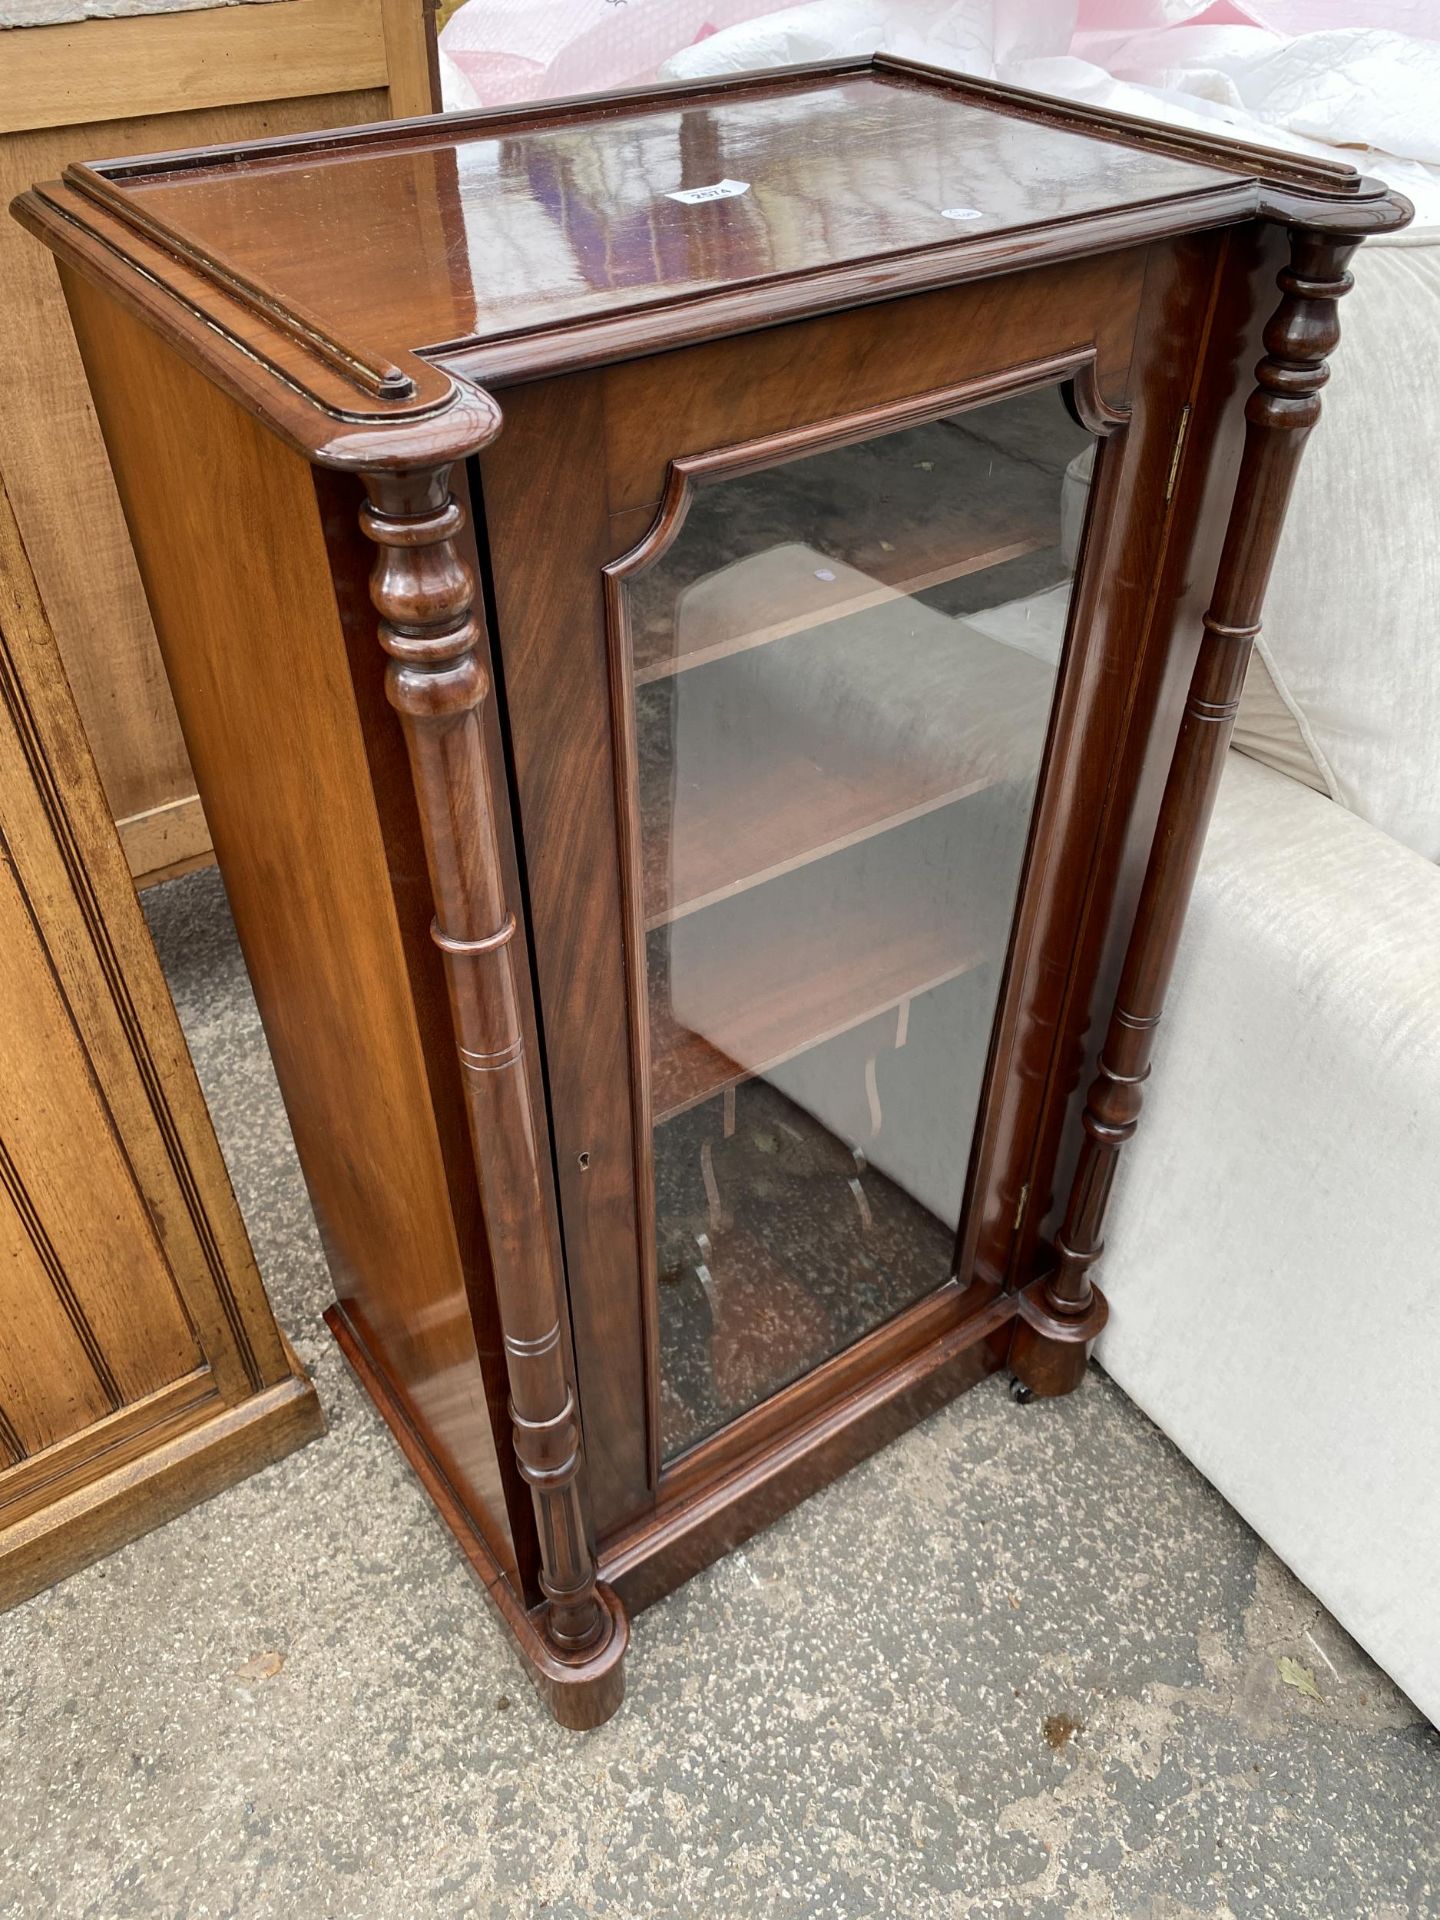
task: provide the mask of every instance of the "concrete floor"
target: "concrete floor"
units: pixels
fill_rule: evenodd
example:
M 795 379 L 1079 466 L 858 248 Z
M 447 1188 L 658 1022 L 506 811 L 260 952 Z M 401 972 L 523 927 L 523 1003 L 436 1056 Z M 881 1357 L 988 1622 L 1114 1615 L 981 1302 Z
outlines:
M 1066 1403 L 1017 1410 L 992 1380 L 636 1621 L 626 1707 L 596 1735 L 565 1736 L 540 1711 L 446 1535 L 320 1325 L 327 1280 L 217 878 L 205 872 L 162 888 L 146 900 L 278 1311 L 315 1374 L 332 1425 L 321 1442 L 1 1619 L 0 1912 L 7 1916 L 395 1920 L 607 1915 L 628 1920 L 963 1920 L 967 1916 L 1340 1916 L 1380 1920 L 1440 1913 L 1440 1739 L 1224 1504 L 1103 1376 Z

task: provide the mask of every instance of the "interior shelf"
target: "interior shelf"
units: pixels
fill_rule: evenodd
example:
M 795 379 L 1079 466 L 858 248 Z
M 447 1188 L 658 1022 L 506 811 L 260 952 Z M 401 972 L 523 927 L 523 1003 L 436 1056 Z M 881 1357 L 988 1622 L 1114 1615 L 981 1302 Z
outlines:
M 1032 779 L 1040 756 L 1053 686 L 1053 670 L 1041 661 L 914 602 L 901 600 L 711 665 L 663 688 L 641 689 L 637 701 L 646 927 L 661 926 L 1009 779 Z
M 1003 951 L 1008 901 L 972 869 L 963 826 L 938 813 L 902 831 L 891 843 L 866 845 L 650 935 L 647 948 L 651 1018 L 651 1083 L 655 1123 L 659 1124 L 729 1086 L 737 1085 L 969 971 Z M 983 851 L 994 837 L 981 834 L 974 843 Z
M 1056 538 L 1056 475 L 1044 466 L 1009 453 L 957 422 L 943 421 L 847 449 L 845 461 L 794 463 L 779 475 L 774 468 L 701 491 L 682 536 L 663 561 L 631 582 L 628 596 L 634 681 L 641 686 L 894 597 L 918 592 L 1051 546 Z M 715 570 L 715 554 L 724 553 L 731 564 Z M 703 538 L 691 531 L 703 519 Z

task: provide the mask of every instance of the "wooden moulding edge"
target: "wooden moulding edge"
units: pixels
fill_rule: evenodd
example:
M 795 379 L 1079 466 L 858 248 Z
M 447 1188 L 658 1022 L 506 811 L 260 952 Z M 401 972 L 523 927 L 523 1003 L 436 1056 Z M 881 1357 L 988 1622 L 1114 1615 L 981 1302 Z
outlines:
M 963 1318 L 950 1331 L 859 1383 L 851 1392 L 667 1505 L 664 1501 L 641 1522 L 601 1546 L 600 1573 L 633 1612 L 653 1603 L 958 1395 L 1004 1365 L 1018 1304 L 1015 1295 L 1001 1294 Z
M 991 83 L 884 53 L 457 116 L 438 116 L 70 166 L 62 182 L 40 183 L 16 199 L 11 209 L 22 224 L 76 269 L 109 286 L 307 458 L 340 469 L 430 464 L 476 451 L 500 430 L 499 409 L 486 387 L 542 377 L 1047 262 L 1080 257 L 1259 216 L 1360 235 L 1401 227 L 1412 214 L 1408 201 L 1356 170 Z M 873 258 L 665 298 L 605 319 L 591 315 L 485 340 L 371 342 L 349 339 L 175 223 L 156 219 L 126 187 L 133 179 L 312 152 L 320 156 L 439 144 L 573 116 L 579 125 L 626 110 L 727 96 L 766 95 L 866 74 L 882 82 L 942 91 L 987 111 L 1177 160 L 1200 170 L 1193 189 L 970 239 L 956 236 Z
M 1076 99 L 1015 86 L 880 50 L 773 67 L 754 68 L 498 106 L 390 119 L 298 134 L 267 135 L 156 154 L 126 154 L 91 164 L 111 181 L 141 178 L 188 163 L 184 171 L 287 160 L 302 152 L 386 151 L 433 136 L 435 144 L 529 132 L 557 122 L 599 120 L 624 112 L 662 111 L 673 104 L 805 90 L 827 81 L 867 77 L 905 82 L 948 93 L 1007 118 L 1037 119 L 1075 136 L 1112 141 L 1194 164 L 1299 186 L 1317 194 L 1359 196 L 1375 188 L 1355 166 L 1204 129 L 1088 104 Z
M 213 1405 L 215 1409 L 138 1458 L 123 1458 L 112 1470 L 76 1487 L 0 1531 L 0 1609 L 11 1607 L 169 1521 L 312 1440 L 324 1431 L 324 1418 L 313 1383 L 298 1368 L 289 1377 L 229 1407 L 217 1399 L 197 1401 L 197 1410 Z
M 573 1731 L 587 1731 L 605 1723 L 617 1710 L 624 1696 L 623 1663 L 629 1640 L 629 1619 L 619 1596 L 604 1585 L 598 1591 L 611 1621 L 609 1631 L 599 1647 L 572 1663 L 559 1659 L 545 1640 L 542 1629 L 523 1604 L 494 1555 L 362 1341 L 344 1308 L 337 1303 L 325 1309 L 324 1319 L 350 1367 L 387 1426 L 474 1573 L 541 1698 L 559 1724 Z
M 425 386 L 417 404 L 369 398 L 295 330 L 246 305 L 235 292 L 117 217 L 99 201 L 88 201 L 67 181 L 34 186 L 11 201 L 10 215 L 52 252 L 61 267 L 89 281 L 142 321 L 171 348 L 276 436 L 312 463 L 340 471 L 384 471 L 450 463 L 482 448 L 501 430 L 500 409 L 485 390 L 402 351 L 401 356 Z

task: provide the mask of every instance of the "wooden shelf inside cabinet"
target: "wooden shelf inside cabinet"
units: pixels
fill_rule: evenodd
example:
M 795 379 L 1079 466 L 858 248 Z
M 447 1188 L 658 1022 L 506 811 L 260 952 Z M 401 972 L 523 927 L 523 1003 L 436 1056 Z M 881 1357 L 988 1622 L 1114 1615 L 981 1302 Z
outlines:
M 899 596 L 882 605 L 689 673 L 660 687 L 640 689 L 637 700 L 643 880 L 647 927 L 660 926 L 1012 778 L 1032 775 L 1049 712 L 1054 672 L 1046 663 Z M 843 706 L 865 715 L 866 728 L 846 728 L 843 747 L 829 717 Z
M 705 490 L 690 512 L 706 522 L 704 541 L 683 535 L 664 562 L 637 576 L 630 589 L 631 642 L 637 687 L 902 595 L 920 592 L 1052 546 L 1056 537 L 1060 474 L 995 444 L 955 419 L 843 449 L 817 477 L 813 462 L 794 462 L 779 486 L 774 468 Z M 709 572 L 709 555 L 730 553 L 735 564 Z
M 648 943 L 652 1102 L 657 1125 L 724 1089 L 764 1072 L 986 962 L 1003 938 L 1004 926 L 980 889 L 967 885 L 958 860 L 944 866 L 945 844 L 961 837 L 939 813 L 899 832 L 900 846 L 863 843 L 826 862 L 651 933 Z

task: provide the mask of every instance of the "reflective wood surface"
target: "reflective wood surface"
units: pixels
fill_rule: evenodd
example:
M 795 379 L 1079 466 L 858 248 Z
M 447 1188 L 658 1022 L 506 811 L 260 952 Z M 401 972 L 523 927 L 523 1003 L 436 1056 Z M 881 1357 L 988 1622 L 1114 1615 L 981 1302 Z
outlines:
M 441 124 L 402 146 L 339 154 L 319 165 L 315 154 L 124 180 L 138 210 L 344 336 L 360 314 L 370 334 L 425 345 L 492 338 L 640 305 L 662 292 L 672 297 L 886 255 L 1231 186 L 1230 176 L 1202 166 L 996 115 L 915 79 L 870 74 L 788 86 L 772 80 L 748 95 L 576 113 L 573 120 L 472 137 Z M 726 181 L 745 187 L 730 198 L 687 204 L 670 195 Z

